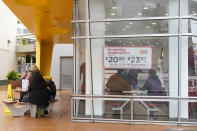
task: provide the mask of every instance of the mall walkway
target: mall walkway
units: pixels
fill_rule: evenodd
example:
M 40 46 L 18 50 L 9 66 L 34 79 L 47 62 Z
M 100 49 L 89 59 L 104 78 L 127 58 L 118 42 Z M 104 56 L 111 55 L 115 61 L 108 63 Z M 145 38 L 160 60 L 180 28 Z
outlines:
M 1 87 L 0 88 L 0 131 L 118 131 L 122 130 L 123 131 L 161 131 L 174 128 L 173 129 L 177 128 L 182 129 L 188 129 L 195 130 L 197 131 L 197 127 L 189 127 L 185 128 L 181 127 L 156 126 L 150 125 L 138 125 L 132 126 L 125 124 L 113 124 L 93 123 L 71 123 L 70 118 L 70 96 L 73 92 L 65 91 L 59 91 L 57 95 L 59 100 L 54 106 L 52 111 L 49 116 L 50 117 L 44 118 L 30 118 L 29 116 L 21 117 L 16 117 L 6 116 L 4 113 L 5 107 L 3 103 L 2 105 L 2 101 L 6 96 L 6 89 Z

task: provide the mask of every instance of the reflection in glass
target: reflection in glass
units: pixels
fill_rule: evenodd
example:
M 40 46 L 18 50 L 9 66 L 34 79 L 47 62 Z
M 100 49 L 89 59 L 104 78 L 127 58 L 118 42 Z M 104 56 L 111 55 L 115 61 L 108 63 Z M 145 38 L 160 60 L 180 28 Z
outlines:
M 89 103 L 89 100 L 88 99 L 84 100 L 86 99 L 75 99 L 74 102 L 75 107 L 74 105 L 75 108 L 73 113 L 73 117 L 84 118 L 90 118 L 91 114 L 90 116 L 90 113 L 87 112 L 86 105 L 88 104 L 86 104 L 88 100 Z
M 134 102 L 134 120 L 146 120 L 163 121 L 177 121 L 178 119 L 178 110 L 175 110 L 178 109 L 178 102 L 174 100 L 170 100 L 163 101 L 165 100 L 157 101 L 151 100 L 149 101 L 138 101 Z M 177 107 L 177 108 L 173 110 L 173 112 L 170 112 L 170 108 L 174 108 L 172 107 L 170 107 L 169 103 L 175 103 Z
M 178 16 L 179 4 L 178 0 L 139 0 L 141 1 L 137 0 L 90 0 L 90 18 L 93 19 L 100 19 L 127 18 L 145 17 L 149 17 L 170 16 Z
M 86 24 L 84 23 L 76 23 L 72 25 L 74 26 L 72 27 L 76 30 L 74 30 L 75 32 L 75 36 L 86 36 Z
M 192 19 L 183 19 L 182 22 L 182 28 L 183 26 L 182 31 L 184 33 L 193 33 L 191 34 L 196 35 L 197 33 L 197 21 Z
M 187 106 L 188 107 L 187 110 L 182 110 L 181 113 L 182 111 L 181 116 L 181 120 L 184 122 L 197 122 L 197 107 L 196 109 L 197 105 L 197 102 L 193 100 L 194 101 L 190 100 L 183 100 L 181 101 L 181 105 L 182 107 Z
M 196 17 L 197 15 L 197 1 L 195 0 L 182 0 L 182 6 L 184 6 L 180 9 L 182 9 L 182 15 L 184 16 L 191 15 Z
M 76 86 L 75 93 L 78 94 L 85 94 L 86 92 L 86 39 L 76 39 L 75 42 L 75 48 L 76 52 L 75 50 L 76 55 L 75 53 L 76 65 Z
M 75 19 L 76 20 L 82 20 L 86 19 L 86 0 L 75 0 L 75 10 L 74 11 L 75 15 L 74 13 Z
M 91 35 L 122 35 L 141 34 L 155 34 L 174 33 L 178 33 L 178 21 L 176 20 L 148 20 L 146 21 L 130 21 L 112 22 L 108 22 L 104 23 L 104 22 L 91 23 Z M 169 29 L 169 27 L 172 27 L 172 29 Z
M 131 110 L 130 106 L 131 107 L 129 99 L 128 101 L 127 101 L 119 99 L 115 100 L 106 100 L 94 99 L 94 108 L 95 106 L 94 113 L 94 117 L 96 118 L 113 119 L 123 119 L 127 120 L 131 119 Z M 100 107 L 100 108 L 98 107 L 100 110 L 98 110 L 95 104 L 100 104 L 98 103 L 102 103 Z

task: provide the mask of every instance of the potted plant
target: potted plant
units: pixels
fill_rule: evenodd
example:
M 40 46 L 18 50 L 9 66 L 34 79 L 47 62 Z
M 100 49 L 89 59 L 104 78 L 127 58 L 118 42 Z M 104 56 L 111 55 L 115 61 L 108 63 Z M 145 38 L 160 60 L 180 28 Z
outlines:
M 20 80 L 17 72 L 13 70 L 11 71 L 7 74 L 8 84 L 11 84 L 13 89 L 14 88 L 15 88 L 21 85 L 21 81 L 20 83 L 21 80 Z

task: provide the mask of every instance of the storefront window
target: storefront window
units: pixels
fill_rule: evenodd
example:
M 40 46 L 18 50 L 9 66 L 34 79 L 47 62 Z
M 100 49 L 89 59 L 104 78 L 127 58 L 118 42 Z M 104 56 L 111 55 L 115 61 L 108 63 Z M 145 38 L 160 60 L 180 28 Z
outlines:
M 175 121 L 179 123 L 187 121 L 188 122 L 197 121 L 196 100 L 193 100 L 193 97 L 197 97 L 197 79 L 196 60 L 197 38 L 196 36 L 197 30 L 196 26 L 197 0 L 75 0 L 75 19 L 73 23 L 75 29 L 74 38 L 75 45 L 76 75 L 75 94 L 78 94 L 74 98 L 74 111 L 75 117 L 79 117 L 90 118 L 94 121 L 100 120 L 106 121 L 110 120 L 127 121 L 139 120 L 158 121 Z
M 170 87 L 169 84 L 169 74 L 169 68 L 175 68 L 168 63 L 178 64 L 177 56 L 178 54 L 178 46 L 178 37 L 144 37 L 142 38 L 119 38 L 114 39 L 110 38 L 106 39 L 92 39 L 91 41 L 92 45 L 91 46 L 93 51 L 92 54 L 92 59 L 93 81 L 93 86 L 94 94 L 100 94 L 103 90 L 106 94 L 115 95 L 129 95 L 134 93 L 136 95 L 164 96 L 169 96 Z M 170 72 L 176 76 L 178 75 L 176 70 L 173 71 Z M 146 65 L 142 65 L 144 61 L 148 61 Z M 176 87 L 172 85 L 174 89 Z M 145 53 L 145 55 L 142 54 Z

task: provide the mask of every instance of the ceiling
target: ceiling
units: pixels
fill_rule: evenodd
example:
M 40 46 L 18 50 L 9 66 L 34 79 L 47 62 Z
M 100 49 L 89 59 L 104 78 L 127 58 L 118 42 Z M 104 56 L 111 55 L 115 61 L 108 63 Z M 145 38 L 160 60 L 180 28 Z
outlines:
M 49 43 L 54 43 L 61 44 L 72 43 L 71 36 L 72 38 L 72 26 L 71 22 L 72 18 L 72 11 L 73 7 L 72 0 L 3 0 L 4 2 L 12 11 L 18 18 L 33 34 L 35 36 L 39 39 Z

